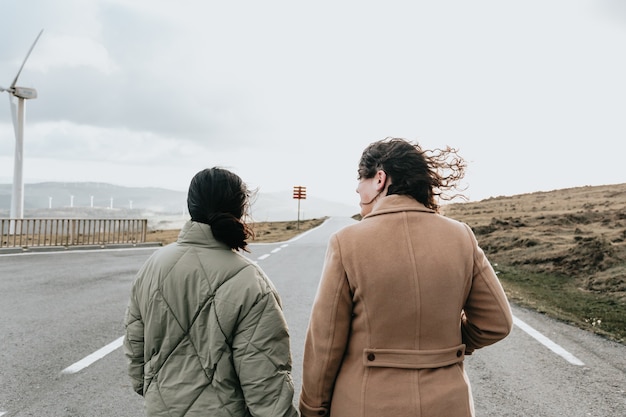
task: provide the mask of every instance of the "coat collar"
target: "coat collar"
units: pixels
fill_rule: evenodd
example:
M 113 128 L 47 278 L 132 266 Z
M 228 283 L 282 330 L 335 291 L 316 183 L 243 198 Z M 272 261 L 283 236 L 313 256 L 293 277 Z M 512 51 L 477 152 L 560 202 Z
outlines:
M 217 240 L 214 236 L 209 225 L 191 220 L 185 223 L 178 236 L 177 243 L 180 244 L 199 246 L 210 248 L 230 249 L 227 245 Z
M 384 214 L 409 211 L 417 211 L 429 213 L 435 213 L 435 211 L 426 207 L 421 203 L 409 196 L 393 194 L 394 195 L 388 195 L 383 197 L 376 202 L 372 210 L 368 215 L 364 216 L 364 219 L 375 216 Z

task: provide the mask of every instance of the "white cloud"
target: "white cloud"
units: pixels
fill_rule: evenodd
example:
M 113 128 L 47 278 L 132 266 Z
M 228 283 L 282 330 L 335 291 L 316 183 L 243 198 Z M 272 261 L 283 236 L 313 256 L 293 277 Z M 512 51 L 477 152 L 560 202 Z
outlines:
M 13 18 L 0 26 L 0 85 L 6 85 L 41 27 L 46 29 L 22 74 L 23 85 L 37 87 L 40 98 L 27 103 L 25 178 L 57 177 L 151 185 L 186 185 L 196 170 L 215 165 L 231 167 L 247 181 L 269 191 L 289 188 L 299 182 L 312 192 L 353 203 L 356 164 L 363 148 L 371 142 L 392 135 L 420 141 L 425 147 L 456 146 L 469 161 L 468 192 L 472 199 L 570 186 L 625 182 L 626 176 L 620 169 L 625 137 L 626 56 L 620 52 L 626 41 L 625 21 L 610 14 L 621 8 L 614 2 L 563 1 L 514 3 L 491 1 L 441 3 L 420 1 L 298 3 L 289 1 L 247 2 L 64 0 L 52 3 L 36 0 L 14 4 Z M 9 112 L 0 102 L 0 177 L 10 177 L 13 146 Z
M 38 51 L 28 63 L 28 68 L 33 71 L 40 71 L 46 74 L 51 68 L 58 69 L 82 67 L 91 68 L 108 75 L 120 70 L 119 66 L 113 61 L 105 47 L 100 42 L 90 38 L 53 33 L 46 35 L 42 41 L 42 45 L 36 45 Z

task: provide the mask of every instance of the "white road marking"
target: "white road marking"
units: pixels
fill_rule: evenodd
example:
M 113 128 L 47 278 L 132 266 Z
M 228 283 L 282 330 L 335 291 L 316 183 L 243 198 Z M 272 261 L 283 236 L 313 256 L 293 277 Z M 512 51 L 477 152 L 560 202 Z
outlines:
M 68 374 L 72 374 L 77 372 L 89 366 L 98 360 L 122 346 L 124 337 L 123 336 L 119 338 L 77 362 L 64 369 L 61 373 Z
M 260 261 L 266 259 L 273 254 L 278 252 L 283 248 L 287 247 L 289 245 L 287 244 L 282 244 L 281 246 L 273 249 L 269 254 L 265 254 L 258 257 L 256 261 Z
M 8 412 L 4 411 L 0 411 L 0 417 L 6 414 Z
M 298 240 L 319 228 L 320 228 L 326 224 L 326 222 L 323 222 L 323 223 L 316 227 L 312 229 L 310 229 L 300 234 L 289 240 L 287 241 L 290 242 L 294 242 Z
M 562 347 L 551 340 L 533 328 L 529 325 L 513 315 L 513 320 L 514 324 L 548 348 L 558 355 L 562 357 L 570 363 L 574 365 L 581 366 L 585 364 Z

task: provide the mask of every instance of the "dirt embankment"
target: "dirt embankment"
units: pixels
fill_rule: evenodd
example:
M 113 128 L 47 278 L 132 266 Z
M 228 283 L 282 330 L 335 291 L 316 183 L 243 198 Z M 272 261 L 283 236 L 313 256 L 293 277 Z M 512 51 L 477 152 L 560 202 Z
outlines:
M 479 202 L 452 204 L 444 207 L 443 214 L 465 222 L 473 228 L 480 244 L 492 262 L 506 264 L 539 272 L 557 273 L 576 279 L 581 290 L 611 294 L 622 302 L 626 302 L 626 184 L 575 188 L 487 199 Z

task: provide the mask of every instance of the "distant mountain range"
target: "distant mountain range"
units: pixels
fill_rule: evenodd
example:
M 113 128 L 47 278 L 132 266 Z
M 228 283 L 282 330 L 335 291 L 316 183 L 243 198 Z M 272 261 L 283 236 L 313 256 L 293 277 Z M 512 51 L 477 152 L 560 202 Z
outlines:
M 188 218 L 186 202 L 186 192 L 150 187 L 141 188 L 119 186 L 105 183 L 83 182 L 44 182 L 40 183 L 25 184 L 24 199 L 25 217 L 102 217 L 147 217 L 151 219 L 170 219 L 166 221 L 182 222 Z M 258 193 L 253 200 L 251 212 L 254 221 L 272 221 L 293 220 L 297 218 L 298 201 L 293 199 L 291 189 L 283 192 L 267 193 Z M 359 209 L 357 203 L 353 206 L 308 196 L 306 200 L 301 200 L 300 209 L 300 219 L 309 219 L 330 216 L 351 216 L 358 213 Z M 10 212 L 12 184 L 0 184 L 0 217 L 8 217 Z

